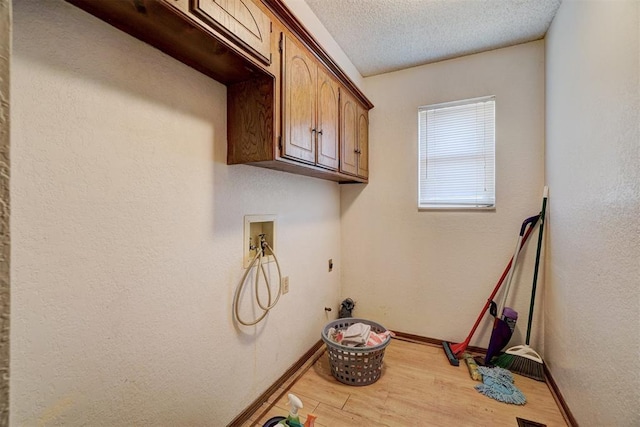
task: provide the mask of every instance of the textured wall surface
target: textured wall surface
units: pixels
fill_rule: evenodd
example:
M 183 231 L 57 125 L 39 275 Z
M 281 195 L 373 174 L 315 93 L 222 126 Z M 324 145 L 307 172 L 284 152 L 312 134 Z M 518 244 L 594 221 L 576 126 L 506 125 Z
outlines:
M 11 271 L 13 276 L 11 348 L 12 368 L 10 405 L 12 425 L 50 425 L 223 426 L 236 416 L 316 342 L 327 319 L 323 307 L 339 304 L 340 252 L 340 188 L 336 183 L 248 166 L 226 166 L 226 92 L 225 87 L 63 1 L 19 1 L 14 4 L 12 75 L 12 195 L 14 204 L 11 227 L 14 242 Z M 290 291 L 257 328 L 238 328 L 233 324 L 231 308 L 234 291 L 242 275 L 243 217 L 249 214 L 277 214 L 277 251 L 284 274 L 290 277 Z M 254 313 L 246 298 L 241 309 L 247 316 Z M 334 258 L 334 272 L 326 271 L 328 258 Z
M 10 169 L 9 154 L 9 82 L 11 26 L 11 0 L 0 0 L 0 426 L 8 426 L 9 414 L 9 354 L 10 272 L 10 207 L 9 184 Z
M 546 174 L 550 189 L 550 205 L 545 299 L 546 317 L 545 326 L 546 362 L 580 426 L 639 426 L 640 422 L 640 252 L 640 72 L 640 2 L 634 1 L 600 2 L 564 1 L 547 37 Z
M 342 214 L 343 294 L 356 299 L 357 314 L 377 320 L 387 327 L 428 337 L 459 341 L 465 338 L 513 252 L 521 222 L 528 216 L 537 214 L 540 208 L 543 185 L 544 95 L 544 42 L 535 42 L 365 79 L 367 92 L 376 107 L 370 112 L 370 183 L 364 188 L 344 187 L 342 191 Z M 497 207 L 495 211 L 417 211 L 417 109 L 423 105 L 477 97 L 496 94 L 496 191 Z M 524 266 L 515 277 L 509 302 L 526 320 L 530 294 L 535 244 L 529 244 L 523 254 Z M 472 343 L 484 346 L 488 345 L 490 320 L 488 315 Z M 512 342 L 523 342 L 526 321 L 520 321 Z M 538 344 L 542 323 L 536 320 L 533 342 Z

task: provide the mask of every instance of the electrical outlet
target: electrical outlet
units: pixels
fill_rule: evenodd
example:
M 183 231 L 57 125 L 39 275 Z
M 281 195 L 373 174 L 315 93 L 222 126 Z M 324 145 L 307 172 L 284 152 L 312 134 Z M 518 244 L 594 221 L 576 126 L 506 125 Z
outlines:
M 290 277 L 286 276 L 282 278 L 282 294 L 287 294 L 289 291 L 289 278 Z

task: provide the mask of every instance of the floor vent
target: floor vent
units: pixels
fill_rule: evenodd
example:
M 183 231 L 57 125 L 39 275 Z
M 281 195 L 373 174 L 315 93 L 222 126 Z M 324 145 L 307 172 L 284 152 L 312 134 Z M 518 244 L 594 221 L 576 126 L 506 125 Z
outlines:
M 536 422 L 530 420 L 526 420 L 518 417 L 516 419 L 518 423 L 518 427 L 546 427 L 546 424 L 544 424 Z

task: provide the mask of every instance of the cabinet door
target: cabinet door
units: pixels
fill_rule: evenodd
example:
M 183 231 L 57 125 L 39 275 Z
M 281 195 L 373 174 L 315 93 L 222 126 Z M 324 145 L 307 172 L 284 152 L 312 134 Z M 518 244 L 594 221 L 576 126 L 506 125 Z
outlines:
M 315 124 L 316 110 L 316 80 L 317 66 L 310 56 L 288 37 L 286 35 L 283 40 L 284 57 L 283 66 L 283 116 L 282 120 L 283 139 L 282 156 L 296 159 L 315 164 L 316 159 L 315 142 L 316 128 Z
M 358 158 L 357 151 L 358 137 L 357 105 L 354 98 L 343 89 L 341 93 L 340 126 L 340 145 L 341 149 L 340 168 L 341 172 L 353 175 L 357 175 L 358 169 Z
M 358 176 L 365 178 L 368 178 L 369 171 L 368 162 L 368 111 L 359 105 L 358 108 L 358 143 L 357 147 L 358 167 Z
M 337 83 L 322 69 L 318 67 L 317 78 L 318 93 L 317 112 L 317 121 L 316 125 L 317 133 L 317 164 L 333 170 L 337 170 L 339 165 L 338 137 L 339 133 L 339 88 Z
M 271 63 L 270 48 L 271 22 L 267 15 L 254 4 L 252 0 L 191 0 L 191 6 L 192 12 L 216 29 L 251 53 L 259 59 L 267 64 Z

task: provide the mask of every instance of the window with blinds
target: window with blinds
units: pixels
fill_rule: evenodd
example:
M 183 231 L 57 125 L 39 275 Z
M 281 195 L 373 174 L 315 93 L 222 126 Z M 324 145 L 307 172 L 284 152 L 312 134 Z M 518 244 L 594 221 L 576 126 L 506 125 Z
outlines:
M 418 207 L 424 209 L 444 208 L 459 209 L 491 208 L 495 206 L 495 96 L 486 97 L 422 107 L 418 110 L 419 124 L 419 192 Z

